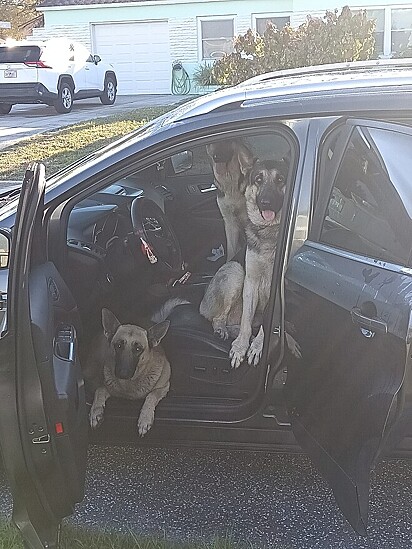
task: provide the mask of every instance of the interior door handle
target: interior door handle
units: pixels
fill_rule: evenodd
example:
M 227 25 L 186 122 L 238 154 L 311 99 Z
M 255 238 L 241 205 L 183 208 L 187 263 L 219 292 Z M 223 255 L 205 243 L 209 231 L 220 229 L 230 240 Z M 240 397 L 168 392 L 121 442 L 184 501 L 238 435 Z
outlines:
M 381 320 L 364 315 L 359 308 L 353 308 L 351 311 L 351 317 L 353 322 L 360 325 L 362 329 L 363 328 L 371 331 L 372 332 L 377 332 L 385 334 L 389 333 L 388 332 L 388 328 L 387 323 Z

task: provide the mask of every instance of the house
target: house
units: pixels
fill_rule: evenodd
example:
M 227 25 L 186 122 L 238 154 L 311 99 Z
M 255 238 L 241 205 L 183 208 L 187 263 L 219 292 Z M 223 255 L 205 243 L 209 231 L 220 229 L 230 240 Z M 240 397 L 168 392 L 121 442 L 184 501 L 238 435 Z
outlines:
M 33 31 L 34 39 L 44 39 L 54 36 L 67 36 L 81 42 L 91 50 L 114 65 L 119 81 L 118 94 L 133 94 L 148 93 L 169 94 L 171 89 L 172 62 L 179 60 L 190 76 L 202 63 L 218 58 L 231 49 L 233 36 L 244 33 L 250 28 L 259 31 L 263 31 L 269 19 L 279 27 L 288 23 L 295 27 L 301 24 L 309 13 L 315 16 L 323 16 L 327 9 L 341 8 L 344 2 L 336 0 L 313 0 L 309 2 L 300 0 L 43 0 L 37 9 L 44 14 L 44 27 Z M 374 3 L 359 2 L 349 6 L 355 9 L 367 9 L 369 15 L 377 20 L 376 36 L 379 51 L 382 56 L 388 57 L 404 43 L 409 41 L 412 29 L 412 2 L 398 2 L 389 7 L 384 0 L 370 0 Z

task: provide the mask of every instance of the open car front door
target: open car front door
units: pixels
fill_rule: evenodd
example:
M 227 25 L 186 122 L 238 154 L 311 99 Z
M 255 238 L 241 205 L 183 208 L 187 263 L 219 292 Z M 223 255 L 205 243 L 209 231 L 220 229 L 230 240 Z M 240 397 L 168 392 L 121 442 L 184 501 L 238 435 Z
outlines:
M 337 503 L 354 529 L 363 536 L 367 529 L 370 471 L 379 457 L 410 410 L 411 383 L 412 283 L 412 207 L 410 186 L 412 135 L 411 128 L 371 121 L 348 121 L 338 141 L 326 143 L 323 158 L 329 163 L 319 187 L 319 198 L 314 215 L 313 229 L 310 237 L 291 259 L 286 275 L 288 302 L 286 313 L 295 330 L 294 336 L 301 346 L 302 359 L 290 362 L 285 390 L 288 410 L 296 438 L 332 487 Z
M 52 263 L 46 260 L 45 232 L 43 225 L 43 201 L 45 184 L 44 165 L 32 164 L 25 174 L 13 234 L 9 267 L 7 314 L 0 341 L 0 432 L 3 460 L 13 498 L 13 520 L 22 534 L 26 547 L 36 549 L 57 547 L 60 520 L 73 512 L 74 504 L 83 498 L 87 443 L 87 416 L 83 382 L 77 349 L 77 335 L 78 321 L 76 305 L 67 287 Z

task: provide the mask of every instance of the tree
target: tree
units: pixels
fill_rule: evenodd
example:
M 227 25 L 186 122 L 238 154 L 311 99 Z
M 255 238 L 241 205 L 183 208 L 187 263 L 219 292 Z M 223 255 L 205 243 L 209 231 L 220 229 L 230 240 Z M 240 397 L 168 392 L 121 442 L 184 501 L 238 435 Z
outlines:
M 35 18 L 39 15 L 35 8 L 37 4 L 37 0 L 0 0 L 0 21 L 11 22 L 11 29 L 0 29 L 1 32 L 0 37 L 3 38 L 9 37 L 17 39 L 24 37 L 25 33 L 21 26 Z
M 269 25 L 262 36 L 249 29 L 246 34 L 236 38 L 234 45 L 234 51 L 215 62 L 212 68 L 213 76 L 216 83 L 222 85 L 234 85 L 259 74 L 277 70 L 331 63 L 353 61 L 370 59 L 374 52 L 375 39 L 374 38 L 375 22 L 367 18 L 365 10 L 353 12 L 346 5 L 338 16 L 338 10 L 327 11 L 323 18 L 313 17 L 309 15 L 304 23 L 295 29 L 288 25 L 281 29 L 277 29 L 274 25 Z

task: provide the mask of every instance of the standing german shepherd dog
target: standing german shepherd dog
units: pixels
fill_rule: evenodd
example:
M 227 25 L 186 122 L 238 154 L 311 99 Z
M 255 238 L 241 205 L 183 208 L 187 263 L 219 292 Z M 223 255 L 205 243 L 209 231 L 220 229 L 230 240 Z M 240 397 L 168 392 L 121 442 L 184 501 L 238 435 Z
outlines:
M 246 179 L 245 198 L 247 212 L 246 237 L 247 243 L 245 269 L 236 261 L 230 261 L 220 268 L 211 282 L 200 305 L 200 313 L 212 322 L 213 330 L 224 339 L 237 336 L 233 342 L 230 351 L 232 368 L 238 368 L 247 354 L 249 365 L 257 365 L 262 354 L 264 335 L 262 324 L 264 312 L 269 299 L 275 255 L 286 185 L 288 166 L 287 161 L 262 161 L 256 160 Z M 299 357 L 299 347 L 294 345 L 294 340 L 288 335 L 286 339 L 292 351 Z M 253 327 L 259 327 L 258 333 L 250 344 Z
M 145 399 L 140 412 L 137 425 L 139 435 L 144 436 L 150 429 L 154 420 L 155 409 L 160 400 L 164 398 L 168 392 L 170 385 L 170 365 L 160 344 L 168 329 L 170 322 L 165 320 L 153 326 L 147 330 L 139 326 L 127 324 L 122 325 L 113 313 L 107 309 L 102 309 L 102 316 L 103 332 L 98 338 L 93 347 L 91 355 L 84 373 L 85 378 L 95 392 L 90 414 L 90 426 L 95 429 L 103 420 L 104 410 L 107 399 L 111 396 L 134 400 Z
M 230 139 L 206 145 L 206 151 L 211 160 L 216 186 L 218 190 L 217 202 L 224 221 L 226 237 L 226 260 L 229 261 L 234 257 L 241 247 L 244 239 L 247 220 L 246 206 L 244 194 L 246 183 L 245 176 L 253 164 L 253 155 L 240 139 Z

